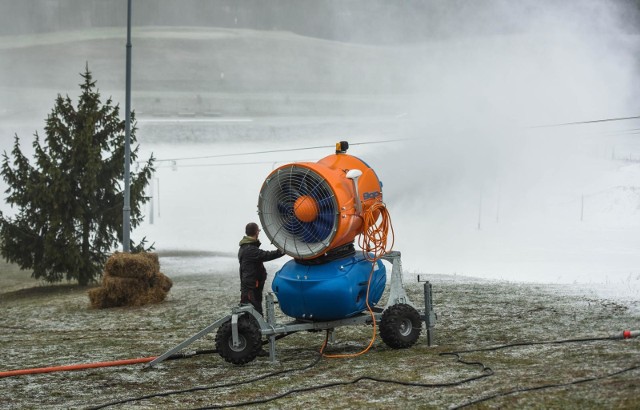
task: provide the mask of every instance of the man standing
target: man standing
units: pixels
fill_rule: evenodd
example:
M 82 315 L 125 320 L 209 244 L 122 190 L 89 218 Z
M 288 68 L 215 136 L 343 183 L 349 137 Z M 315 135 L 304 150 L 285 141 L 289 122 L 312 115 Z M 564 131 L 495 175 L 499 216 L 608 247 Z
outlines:
M 273 260 L 283 256 L 283 252 L 279 250 L 270 251 L 266 251 L 259 249 L 261 244 L 258 237 L 261 230 L 256 223 L 251 222 L 246 225 L 245 231 L 245 235 L 239 244 L 239 248 L 238 257 L 240 265 L 241 293 L 241 304 L 251 303 L 258 312 L 263 316 L 262 301 L 262 293 L 267 275 L 263 262 Z

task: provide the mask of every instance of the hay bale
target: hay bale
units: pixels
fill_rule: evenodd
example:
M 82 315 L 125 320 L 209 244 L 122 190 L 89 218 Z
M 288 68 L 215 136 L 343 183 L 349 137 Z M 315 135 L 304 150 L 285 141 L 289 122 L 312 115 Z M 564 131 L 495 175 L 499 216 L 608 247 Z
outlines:
M 161 288 L 164 292 L 169 292 L 172 287 L 173 283 L 172 280 L 165 275 L 161 272 L 159 272 L 152 278 L 151 282 L 151 286 L 155 286 Z
M 105 275 L 109 276 L 129 278 L 141 278 L 150 279 L 156 272 L 155 265 L 151 257 L 144 256 L 141 254 L 122 253 L 116 252 L 108 259 L 105 265 Z
M 130 306 L 141 306 L 154 303 L 158 303 L 162 302 L 166 298 L 167 292 L 158 286 L 150 288 L 145 292 L 138 294 L 130 300 Z
M 105 275 L 102 282 L 102 286 L 108 297 L 114 300 L 121 300 L 123 304 L 136 297 L 136 295 L 146 292 L 150 286 L 150 281 L 142 278 L 129 278 L 117 277 Z
M 157 253 L 144 252 L 140 252 L 139 255 L 149 260 L 153 265 L 153 273 L 155 274 L 159 273 L 160 269 L 160 267 L 159 258 Z
M 148 288 L 150 285 L 150 281 L 142 278 L 131 278 L 111 276 L 105 275 L 102 281 L 102 287 L 109 289 L 112 289 L 116 291 L 126 288 L 132 288 L 136 289 L 141 288 Z
M 104 288 L 100 287 L 92 289 L 88 292 L 91 307 L 95 309 L 100 309 L 112 307 L 121 306 L 119 301 L 110 297 L 109 296 Z
M 172 280 L 159 271 L 159 262 L 157 254 L 145 253 L 136 254 L 120 253 L 115 253 L 107 261 L 101 287 L 89 290 L 89 296 L 92 308 L 104 308 L 126 306 L 141 306 L 152 303 L 158 303 L 164 301 L 173 284 Z
M 159 303 L 165 300 L 166 296 L 167 296 L 168 292 L 159 287 L 154 287 L 156 288 L 151 288 L 147 293 L 146 295 L 147 299 L 146 298 L 147 303 Z
M 90 300 L 90 304 L 92 308 L 99 309 L 103 307 L 104 291 L 104 289 L 100 287 L 96 288 L 93 288 L 88 291 L 88 295 Z

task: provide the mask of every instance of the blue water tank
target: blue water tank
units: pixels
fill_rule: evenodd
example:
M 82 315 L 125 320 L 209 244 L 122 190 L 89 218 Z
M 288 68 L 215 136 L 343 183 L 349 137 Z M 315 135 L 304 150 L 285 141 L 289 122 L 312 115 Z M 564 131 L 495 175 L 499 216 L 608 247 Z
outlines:
M 370 275 L 373 268 L 369 293 L 369 304 L 372 308 L 380 299 L 386 285 L 386 269 L 380 260 L 374 264 L 366 259 L 359 251 L 356 255 L 321 264 L 314 265 L 302 264 L 292 260 L 288 262 L 276 273 L 272 283 L 272 289 L 277 296 L 281 310 L 287 315 L 302 320 L 322 321 L 343 319 L 357 314 L 367 309 L 366 303 L 367 287 Z

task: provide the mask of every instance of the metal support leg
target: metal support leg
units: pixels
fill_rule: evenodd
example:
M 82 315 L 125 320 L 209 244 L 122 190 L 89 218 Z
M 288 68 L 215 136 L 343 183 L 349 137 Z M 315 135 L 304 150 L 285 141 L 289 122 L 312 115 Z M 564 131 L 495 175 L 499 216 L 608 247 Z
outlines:
M 274 295 L 272 292 L 268 292 L 266 297 L 267 315 L 267 323 L 273 328 L 276 323 L 275 314 L 275 304 Z M 269 335 L 269 359 L 272 364 L 277 363 L 275 346 L 276 338 L 276 334 Z
M 393 305 L 401 303 L 416 307 L 409 299 L 404 288 L 402 274 L 401 253 L 397 251 L 392 251 L 383 256 L 382 258 L 392 263 L 392 271 L 391 275 L 389 296 L 386 308 Z
M 232 343 L 234 348 L 238 348 L 241 344 L 238 336 L 238 314 L 234 313 L 232 316 L 231 324 L 232 334 Z
M 173 354 L 178 352 L 222 325 L 224 323 L 228 321 L 232 316 L 228 315 L 223 318 L 213 323 L 202 330 L 195 335 L 187 339 L 175 347 L 169 350 L 146 365 L 143 367 L 146 368 L 153 367 L 166 359 Z
M 432 284 L 428 281 L 424 283 L 424 290 L 425 312 L 424 319 L 426 327 L 427 333 L 427 338 L 428 346 L 432 346 L 435 333 L 434 329 L 436 318 L 434 310 L 433 312 L 432 299 Z

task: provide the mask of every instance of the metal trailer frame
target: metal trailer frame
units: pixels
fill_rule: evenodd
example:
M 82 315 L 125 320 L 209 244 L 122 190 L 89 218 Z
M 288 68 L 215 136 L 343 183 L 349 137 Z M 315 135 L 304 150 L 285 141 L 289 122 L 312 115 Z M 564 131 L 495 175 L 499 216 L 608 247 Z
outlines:
M 145 368 L 153 367 L 173 355 L 177 353 L 231 320 L 233 346 L 238 347 L 241 343 L 238 336 L 238 319 L 243 313 L 251 314 L 259 324 L 261 335 L 268 338 L 269 346 L 269 358 L 271 363 L 277 363 L 275 344 L 277 335 L 285 335 L 301 331 L 311 331 L 330 330 L 330 337 L 336 327 L 365 324 L 372 324 L 372 315 L 367 311 L 348 318 L 330 321 L 306 322 L 296 320 L 280 324 L 276 322 L 275 313 L 276 300 L 273 292 L 268 292 L 266 298 L 266 319 L 250 305 L 240 305 L 233 308 L 230 314 L 214 322 L 202 330 L 148 363 Z M 428 347 L 432 345 L 435 334 L 434 329 L 436 317 L 432 304 L 432 287 L 430 282 L 424 280 L 424 310 L 420 311 L 409 299 L 404 288 L 402 276 L 401 253 L 397 251 L 393 251 L 386 254 L 381 258 L 392 263 L 392 268 L 389 299 L 384 309 L 377 307 L 371 308 L 377 324 L 381 321 L 383 312 L 392 305 L 401 304 L 408 304 L 417 310 L 426 327 Z M 419 274 L 418 280 L 422 282 Z

